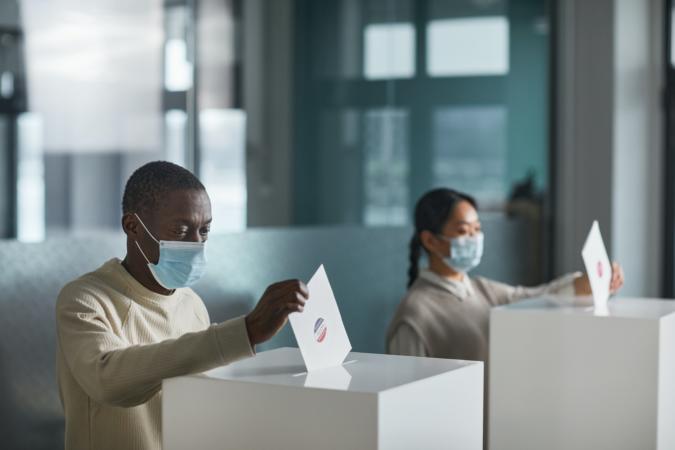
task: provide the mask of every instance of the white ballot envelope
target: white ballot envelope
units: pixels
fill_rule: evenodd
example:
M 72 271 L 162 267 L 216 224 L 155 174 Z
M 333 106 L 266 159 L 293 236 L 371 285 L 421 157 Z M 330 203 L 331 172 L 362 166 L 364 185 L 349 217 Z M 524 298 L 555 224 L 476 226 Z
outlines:
M 607 304 L 610 294 L 610 287 L 612 275 L 612 267 L 603 242 L 599 227 L 598 222 L 594 221 L 582 250 L 582 255 L 587 273 L 588 275 L 593 296 L 595 309 L 599 311 L 607 311 Z
M 309 297 L 303 312 L 289 314 L 289 320 L 299 348 L 308 372 L 319 369 L 341 365 L 352 348 L 348 337 L 333 293 L 323 265 L 321 265 L 308 283 Z

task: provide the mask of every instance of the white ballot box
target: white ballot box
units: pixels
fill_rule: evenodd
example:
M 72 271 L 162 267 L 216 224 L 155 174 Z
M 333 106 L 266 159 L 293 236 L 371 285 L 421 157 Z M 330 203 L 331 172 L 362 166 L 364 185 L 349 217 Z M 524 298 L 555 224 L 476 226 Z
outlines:
M 600 313 L 593 309 L 591 299 L 558 299 L 551 297 L 530 300 L 493 309 L 490 321 L 489 398 L 489 444 L 491 450 L 562 449 L 624 450 L 675 449 L 675 301 L 647 299 L 610 299 L 606 312 Z
M 295 348 L 283 348 L 260 353 L 253 358 L 199 375 L 179 377 L 164 381 L 162 394 L 163 450 L 207 449 L 236 450 L 303 450 L 434 449 L 481 450 L 483 435 L 483 363 L 479 362 L 356 353 L 350 353 L 343 366 L 317 370 L 307 373 L 299 350 Z

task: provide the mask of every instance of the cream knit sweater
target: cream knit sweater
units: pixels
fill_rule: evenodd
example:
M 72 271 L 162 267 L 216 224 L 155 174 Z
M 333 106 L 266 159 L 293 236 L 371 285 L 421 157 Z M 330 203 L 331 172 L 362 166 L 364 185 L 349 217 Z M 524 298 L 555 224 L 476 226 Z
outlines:
M 161 450 L 161 383 L 163 379 L 203 371 L 253 355 L 243 316 L 213 326 L 209 324 L 208 312 L 200 298 L 190 289 L 177 289 L 172 295 L 163 296 L 146 289 L 129 274 L 118 259 L 112 259 L 98 269 L 66 285 L 59 295 L 56 308 L 58 342 L 57 355 L 57 376 L 66 419 L 65 450 L 141 450 Z

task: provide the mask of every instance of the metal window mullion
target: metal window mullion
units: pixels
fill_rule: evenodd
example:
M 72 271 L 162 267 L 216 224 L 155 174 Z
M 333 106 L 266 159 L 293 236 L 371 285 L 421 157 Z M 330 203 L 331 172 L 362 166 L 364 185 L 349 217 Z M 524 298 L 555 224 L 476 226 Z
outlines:
M 192 64 L 192 83 L 191 88 L 187 91 L 186 96 L 187 130 L 187 147 L 186 164 L 191 171 L 199 178 L 201 169 L 200 164 L 201 161 L 199 131 L 199 107 L 198 103 L 199 85 L 199 68 L 197 31 L 198 21 L 198 4 L 197 0 L 187 0 L 186 4 L 188 9 L 187 39 L 188 56 L 191 60 Z

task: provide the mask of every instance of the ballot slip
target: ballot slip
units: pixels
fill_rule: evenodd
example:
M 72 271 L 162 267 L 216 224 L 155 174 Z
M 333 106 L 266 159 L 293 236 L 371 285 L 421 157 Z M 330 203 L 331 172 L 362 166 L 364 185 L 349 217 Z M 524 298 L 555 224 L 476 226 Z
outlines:
M 289 315 L 289 320 L 304 362 L 308 372 L 324 368 L 338 366 L 342 364 L 352 348 L 343 323 L 338 306 L 323 265 L 321 265 L 308 283 L 309 297 L 303 312 L 297 312 Z
M 598 222 L 594 221 L 582 250 L 582 256 L 590 283 L 595 307 L 596 311 L 602 312 L 607 310 L 607 305 L 610 294 L 610 287 L 612 275 L 612 268 L 600 231 Z

